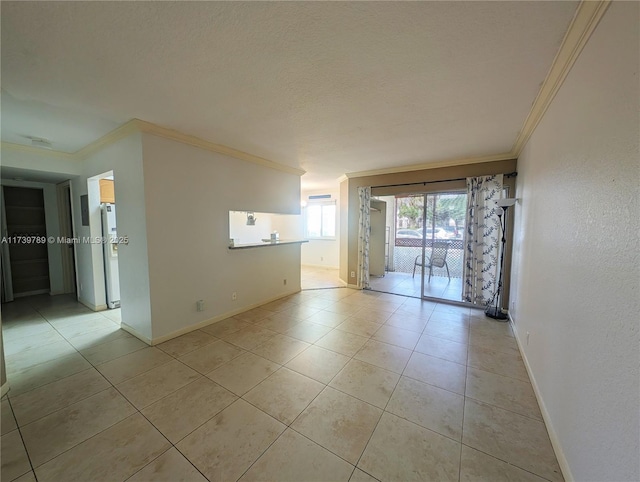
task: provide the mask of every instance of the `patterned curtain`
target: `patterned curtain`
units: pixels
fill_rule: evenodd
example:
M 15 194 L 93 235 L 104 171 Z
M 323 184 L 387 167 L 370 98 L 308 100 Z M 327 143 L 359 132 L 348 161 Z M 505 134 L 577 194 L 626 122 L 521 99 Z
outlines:
M 370 211 L 371 187 L 358 187 L 359 205 L 359 217 L 358 240 L 358 287 L 362 289 L 366 289 L 370 288 L 369 279 L 369 257 L 370 235 L 371 228 L 370 221 Z
M 503 174 L 473 178 L 467 178 L 468 200 L 466 218 L 466 242 L 463 275 L 464 283 L 462 297 L 464 301 L 484 306 L 489 303 L 497 287 L 497 279 L 499 267 L 499 254 L 501 234 L 500 229 L 500 219 L 496 213 L 496 201 L 502 197 L 503 185 Z

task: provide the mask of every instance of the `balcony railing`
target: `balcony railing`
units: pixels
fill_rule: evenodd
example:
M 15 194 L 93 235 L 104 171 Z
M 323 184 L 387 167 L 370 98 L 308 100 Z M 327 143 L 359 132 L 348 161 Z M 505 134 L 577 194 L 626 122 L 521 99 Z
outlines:
M 415 261 L 417 256 L 421 256 L 422 251 L 423 239 L 419 238 L 396 238 L 393 253 L 393 265 L 389 267 L 391 271 L 409 273 L 413 272 Z M 463 270 L 464 250 L 464 244 L 462 239 L 451 239 L 447 254 L 446 260 L 449 268 L 450 274 L 452 278 L 461 278 Z M 431 255 L 432 239 L 426 239 L 424 242 L 426 249 L 425 255 L 428 259 Z M 446 268 L 434 268 L 433 272 L 433 276 L 447 276 Z M 437 238 L 435 241 L 442 241 Z M 420 272 L 418 267 L 418 273 Z

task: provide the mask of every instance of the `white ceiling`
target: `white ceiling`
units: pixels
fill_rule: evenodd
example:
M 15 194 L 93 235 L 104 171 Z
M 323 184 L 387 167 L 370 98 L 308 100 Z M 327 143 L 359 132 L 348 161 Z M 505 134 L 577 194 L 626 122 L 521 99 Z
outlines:
M 72 153 L 131 118 L 138 118 L 307 171 L 302 181 L 305 189 L 324 187 L 344 173 L 506 153 L 510 151 L 550 67 L 577 6 L 577 2 L 142 2 L 2 2 L 2 140 L 28 144 L 27 135 L 51 140 L 55 149 Z

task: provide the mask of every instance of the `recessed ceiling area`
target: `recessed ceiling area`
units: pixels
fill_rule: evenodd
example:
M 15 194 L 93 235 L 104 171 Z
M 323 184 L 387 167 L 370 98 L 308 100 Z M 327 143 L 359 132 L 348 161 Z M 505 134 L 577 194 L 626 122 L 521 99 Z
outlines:
M 2 2 L 2 140 L 27 145 L 30 136 L 48 139 L 58 151 L 73 152 L 134 117 L 290 166 L 304 169 L 303 189 L 325 188 L 345 173 L 503 154 L 511 150 L 550 67 L 579 2 L 478 2 Z
M 74 177 L 73 175 L 62 173 L 39 171 L 10 167 L 4 166 L 0 166 L 0 176 L 5 180 L 10 180 L 45 183 L 54 183 L 54 184 L 62 182 Z

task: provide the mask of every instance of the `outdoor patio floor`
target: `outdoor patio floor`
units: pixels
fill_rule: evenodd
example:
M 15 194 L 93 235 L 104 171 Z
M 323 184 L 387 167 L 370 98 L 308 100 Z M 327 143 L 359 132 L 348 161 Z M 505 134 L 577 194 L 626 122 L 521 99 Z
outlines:
M 386 292 L 401 295 L 415 297 L 421 297 L 421 279 L 419 271 L 414 278 L 411 273 L 393 272 L 387 272 L 384 277 L 370 277 L 371 290 Z M 425 277 L 425 296 L 452 301 L 461 301 L 462 285 L 462 279 L 453 277 L 449 279 L 445 276 L 432 276 L 429 283 Z

